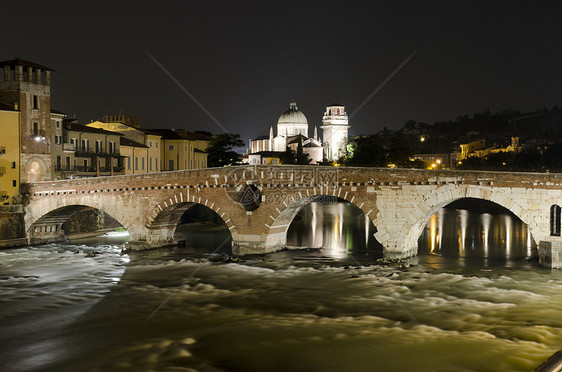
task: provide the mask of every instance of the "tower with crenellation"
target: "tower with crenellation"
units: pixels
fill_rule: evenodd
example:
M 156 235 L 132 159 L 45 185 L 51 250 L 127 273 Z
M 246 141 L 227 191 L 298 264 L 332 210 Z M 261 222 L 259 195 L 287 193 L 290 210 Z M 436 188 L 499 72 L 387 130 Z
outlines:
M 20 174 L 21 182 L 37 182 L 51 179 L 51 140 L 50 73 L 54 69 L 18 58 L 11 60 L 0 62 L 0 103 L 11 106 L 20 112 L 20 147 L 21 151 L 20 168 Z

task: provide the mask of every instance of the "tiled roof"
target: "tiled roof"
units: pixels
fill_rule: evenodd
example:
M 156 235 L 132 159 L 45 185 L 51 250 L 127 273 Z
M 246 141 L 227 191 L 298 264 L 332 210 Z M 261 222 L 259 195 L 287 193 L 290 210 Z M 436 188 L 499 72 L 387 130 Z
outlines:
M 149 147 L 145 145 L 135 141 L 133 141 L 124 137 L 121 137 L 120 140 L 120 144 L 121 146 L 138 147 L 143 148 L 147 148 Z
M 87 133 L 95 133 L 107 135 L 114 135 L 123 136 L 122 134 L 115 132 L 106 131 L 102 129 L 91 127 L 76 123 L 72 122 L 71 123 L 65 122 L 63 122 L 63 127 L 67 130 L 82 132 Z
M 50 110 L 51 113 L 63 115 L 67 115 L 68 114 L 54 109 L 52 107 Z

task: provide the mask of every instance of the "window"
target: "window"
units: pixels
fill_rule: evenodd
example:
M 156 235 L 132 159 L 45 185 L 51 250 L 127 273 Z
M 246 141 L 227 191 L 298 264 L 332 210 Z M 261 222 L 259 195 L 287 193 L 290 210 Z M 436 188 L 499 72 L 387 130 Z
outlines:
M 56 121 L 56 128 L 60 128 L 60 121 Z
M 158 148 L 158 142 L 154 143 L 156 144 L 156 148 Z
M 102 141 L 100 140 L 96 140 L 95 151 L 97 153 L 102 152 L 103 148 L 102 147 Z
M 11 168 L 14 169 L 16 168 L 16 162 L 12 162 L 11 164 Z
M 170 150 L 174 150 L 174 146 L 173 145 L 169 145 L 168 148 Z
M 37 95 L 33 95 L 32 107 L 33 109 L 37 109 L 39 108 L 38 97 Z
M 155 170 L 158 171 L 158 160 L 159 159 L 155 158 Z
M 139 169 L 138 164 L 138 157 L 135 157 L 135 170 L 138 170 Z
M 154 146 L 152 145 L 152 141 L 150 141 L 149 145 L 150 143 L 149 147 L 150 147 Z
M 89 151 L 89 140 L 87 139 L 83 139 L 82 142 L 82 148 L 81 150 L 85 152 Z
M 32 131 L 34 136 L 38 136 L 39 134 L 39 125 L 38 123 L 34 123 L 32 124 L 33 128 L 32 126 Z
M 17 181 L 15 180 L 14 179 L 12 185 L 13 183 L 13 187 L 16 187 L 17 185 Z
M 127 162 L 128 164 L 127 169 L 130 170 L 131 170 L 131 157 L 129 157 L 131 156 L 127 157 Z
M 149 170 L 151 171 L 153 170 L 152 163 L 152 158 L 149 158 Z
M 109 144 L 109 153 L 113 153 L 116 152 L 115 146 L 115 142 L 114 141 L 110 141 Z
M 550 218 L 551 236 L 561 236 L 561 220 L 560 222 L 561 214 L 561 207 L 557 205 L 552 205 L 550 211 Z
M 143 156 L 141 159 L 141 169 L 144 170 L 145 170 L 145 159 Z
M 169 162 L 168 170 L 173 171 L 174 169 L 174 160 L 170 159 Z

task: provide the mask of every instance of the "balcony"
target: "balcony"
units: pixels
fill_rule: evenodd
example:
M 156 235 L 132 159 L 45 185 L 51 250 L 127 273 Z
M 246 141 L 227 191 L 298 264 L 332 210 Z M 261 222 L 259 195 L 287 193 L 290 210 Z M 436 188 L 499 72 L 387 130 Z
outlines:
M 63 143 L 63 150 L 66 151 L 76 151 L 76 145 L 73 143 Z

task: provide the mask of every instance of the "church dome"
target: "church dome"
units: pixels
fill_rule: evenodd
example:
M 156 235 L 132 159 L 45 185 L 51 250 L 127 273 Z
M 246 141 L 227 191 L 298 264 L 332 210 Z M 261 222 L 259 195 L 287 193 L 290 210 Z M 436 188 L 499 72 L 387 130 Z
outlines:
M 299 111 L 295 101 L 291 101 L 288 110 L 281 114 L 278 120 L 278 125 L 295 125 L 300 126 L 304 125 L 309 126 L 305 115 L 300 111 Z

